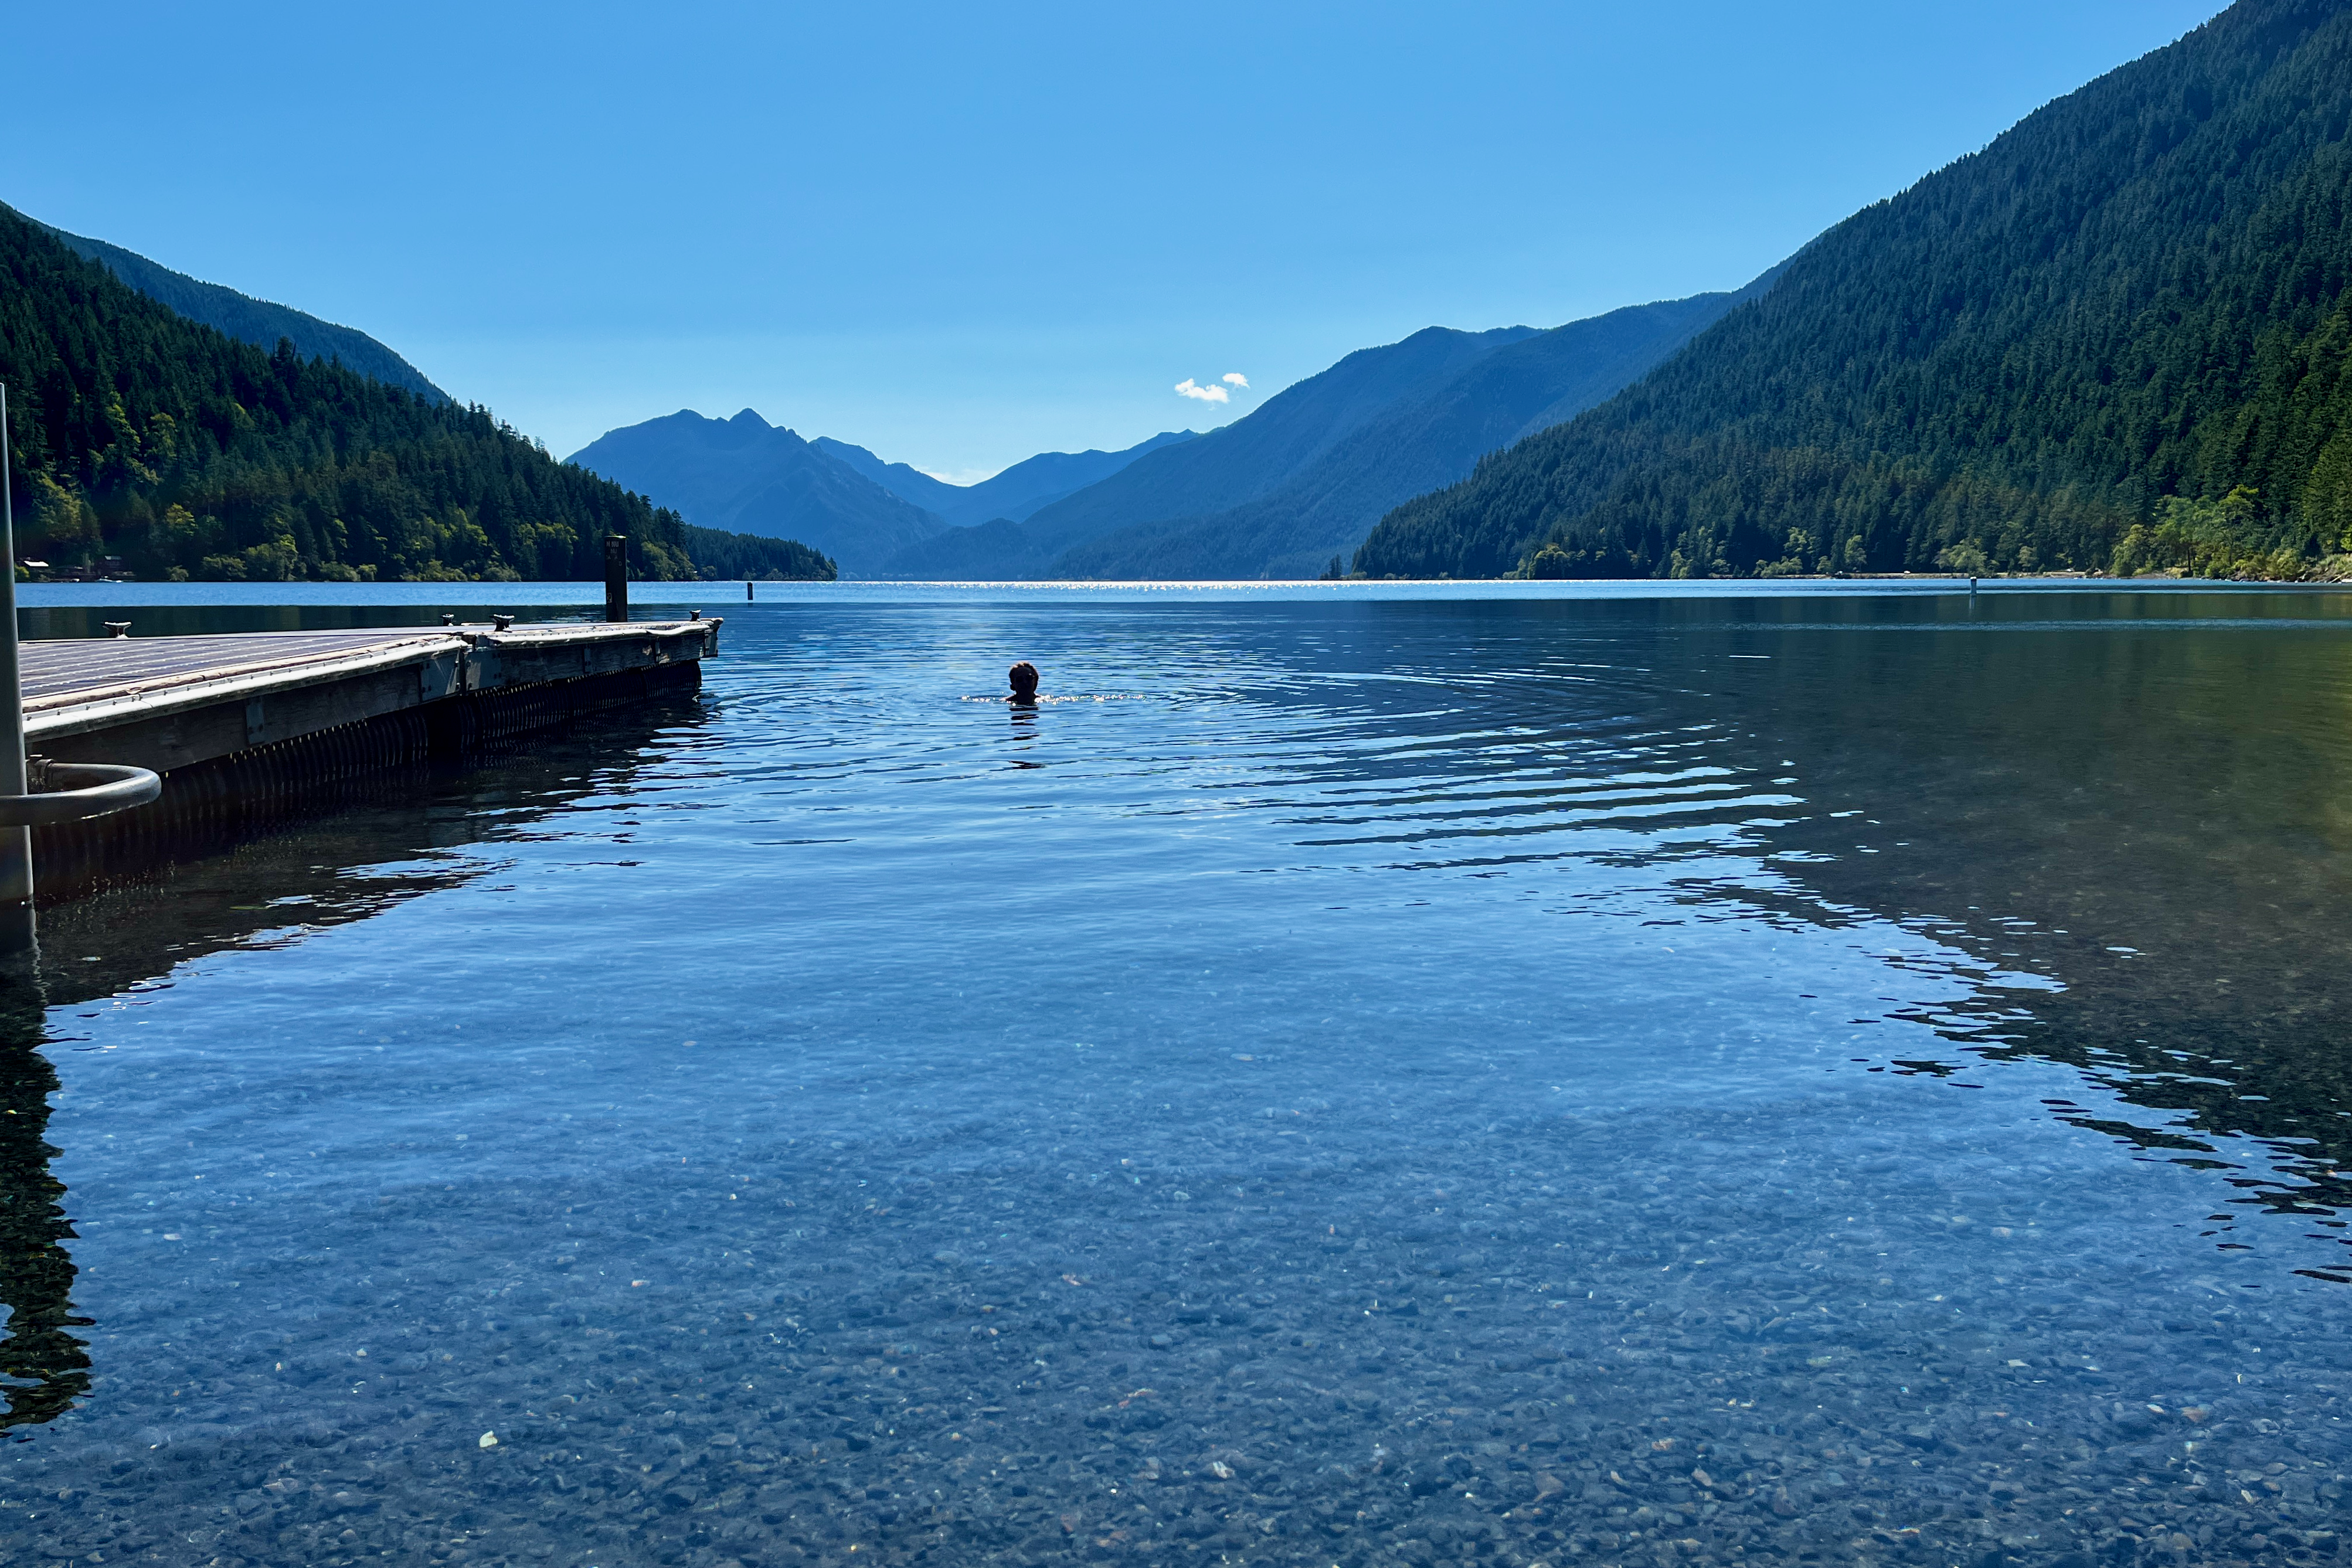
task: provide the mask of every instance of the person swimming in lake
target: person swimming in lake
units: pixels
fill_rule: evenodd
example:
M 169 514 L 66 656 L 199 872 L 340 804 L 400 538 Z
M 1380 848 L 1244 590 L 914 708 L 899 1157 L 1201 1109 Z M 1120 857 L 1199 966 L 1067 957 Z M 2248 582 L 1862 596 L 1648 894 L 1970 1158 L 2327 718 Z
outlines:
M 1015 705 L 1033 706 L 1036 703 L 1040 677 L 1038 670 L 1032 663 L 1024 660 L 1014 664 L 1007 673 L 1012 691 L 1006 701 Z

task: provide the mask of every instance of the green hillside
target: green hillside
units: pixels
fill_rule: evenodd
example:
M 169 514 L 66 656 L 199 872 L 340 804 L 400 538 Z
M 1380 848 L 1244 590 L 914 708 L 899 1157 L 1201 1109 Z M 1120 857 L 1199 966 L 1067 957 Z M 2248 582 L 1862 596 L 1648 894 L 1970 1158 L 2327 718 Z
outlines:
M 1469 479 L 1391 510 L 1355 558 L 1370 575 L 1705 576 L 1838 570 L 2078 569 L 2294 577 L 2347 547 L 2352 504 L 2352 0 L 2244 0 L 2194 33 L 2034 113 L 1990 145 L 1841 224 L 1793 259 L 1778 285 L 1607 404 L 1483 461 Z
M 18 554 L 67 564 L 119 555 L 139 577 L 215 579 L 601 579 L 603 536 L 627 533 L 635 572 L 650 579 L 691 579 L 706 571 L 679 517 L 550 455 L 482 410 L 441 403 L 299 352 L 287 340 L 270 353 L 176 315 L 13 211 L 0 206 L 0 381 L 7 385 Z M 728 575 L 830 575 L 830 564 L 790 541 L 721 538 Z

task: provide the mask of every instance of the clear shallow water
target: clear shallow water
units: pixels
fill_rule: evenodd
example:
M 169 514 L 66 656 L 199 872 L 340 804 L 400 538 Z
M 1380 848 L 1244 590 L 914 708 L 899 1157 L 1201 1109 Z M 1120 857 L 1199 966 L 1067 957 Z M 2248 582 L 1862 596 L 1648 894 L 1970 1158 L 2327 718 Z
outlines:
M 0 1143 L 21 1421 L 0 1453 L 0 1557 L 23 1562 L 1149 1563 L 2303 1561 L 2339 1516 L 2352 1291 L 2333 1205 L 2346 1149 L 2340 949 L 2351 650 L 2341 596 L 2202 593 L 1424 600 L 1392 594 L 814 591 L 732 611 L 702 699 L 464 774 L 415 779 L 311 827 L 47 916 L 47 1045 L 18 1057 Z M 1012 657 L 1035 658 L 1060 698 L 1028 715 L 991 700 Z

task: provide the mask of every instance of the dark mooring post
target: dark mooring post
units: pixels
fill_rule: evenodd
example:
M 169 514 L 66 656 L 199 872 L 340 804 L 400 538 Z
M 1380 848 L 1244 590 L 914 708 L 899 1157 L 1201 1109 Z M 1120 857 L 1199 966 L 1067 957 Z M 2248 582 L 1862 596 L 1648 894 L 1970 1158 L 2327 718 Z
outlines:
M 13 540 L 13 506 L 5 386 L 0 386 L 0 795 L 22 796 L 28 792 L 15 592 L 16 563 Z M 33 871 L 28 827 L 0 824 L 0 956 L 28 953 L 34 948 Z
M 607 622 L 623 622 L 630 620 L 627 581 L 627 539 L 625 535 L 614 533 L 606 535 L 604 541 L 605 605 Z

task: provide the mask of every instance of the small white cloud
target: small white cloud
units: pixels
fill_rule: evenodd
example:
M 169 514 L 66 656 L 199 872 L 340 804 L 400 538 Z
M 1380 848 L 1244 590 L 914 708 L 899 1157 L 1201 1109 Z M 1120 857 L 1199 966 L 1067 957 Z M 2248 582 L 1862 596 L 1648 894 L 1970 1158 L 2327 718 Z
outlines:
M 1235 388 L 1245 390 L 1249 387 L 1249 382 L 1245 375 L 1239 372 L 1228 372 L 1221 378 L 1223 382 Z
M 1229 402 L 1230 394 L 1226 386 L 1219 384 L 1201 385 L 1188 378 L 1176 385 L 1174 390 L 1180 396 L 1202 402 L 1223 404 Z

